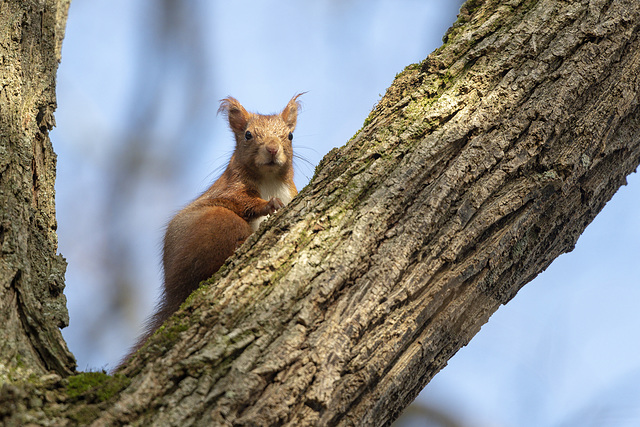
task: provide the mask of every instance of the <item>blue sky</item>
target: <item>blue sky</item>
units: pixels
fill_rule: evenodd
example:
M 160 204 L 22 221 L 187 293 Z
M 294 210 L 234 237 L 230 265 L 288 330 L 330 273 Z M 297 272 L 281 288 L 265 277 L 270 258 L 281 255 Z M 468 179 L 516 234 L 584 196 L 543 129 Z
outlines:
M 250 110 L 268 113 L 280 110 L 294 93 L 306 91 L 296 133 L 297 150 L 312 164 L 298 163 L 295 184 L 303 188 L 323 154 L 349 140 L 394 78 L 406 65 L 419 61 L 440 45 L 442 36 L 457 15 L 457 1 L 236 1 L 189 1 L 197 11 L 201 56 L 198 94 L 202 101 L 194 111 L 184 105 L 185 75 L 180 57 L 158 65 L 153 59 L 162 54 L 144 44 L 154 37 L 146 22 L 151 2 L 123 0 L 72 1 L 58 80 L 57 128 L 51 134 L 58 157 L 57 203 L 60 251 L 69 261 L 66 292 L 72 325 L 63 332 L 82 370 L 113 367 L 134 341 L 139 326 L 150 313 L 160 285 L 159 248 L 165 222 L 178 209 L 205 189 L 228 157 L 233 142 L 222 118 L 215 115 L 218 100 L 232 94 Z M 640 286 L 640 178 L 632 173 L 628 186 L 623 187 L 584 233 L 573 252 L 562 256 L 495 314 L 468 346 L 462 349 L 425 389 L 420 398 L 447 408 L 460 419 L 473 426 L 561 426 L 584 425 L 629 426 L 640 423 Z M 142 78 L 151 80 L 162 71 L 172 80 L 161 89 L 151 130 L 154 142 L 141 155 L 162 159 L 164 167 L 144 173 L 161 179 L 128 184 L 135 197 L 114 227 L 105 230 L 100 220 L 105 210 L 105 184 L 115 172 L 113 157 L 122 149 L 123 137 L 134 118 L 141 53 L 149 58 Z M 111 317 L 106 309 L 110 284 L 105 275 L 104 251 L 110 233 L 118 232 L 131 244 L 137 287 L 131 295 L 134 309 Z M 195 118 L 186 133 L 180 126 L 185 114 Z

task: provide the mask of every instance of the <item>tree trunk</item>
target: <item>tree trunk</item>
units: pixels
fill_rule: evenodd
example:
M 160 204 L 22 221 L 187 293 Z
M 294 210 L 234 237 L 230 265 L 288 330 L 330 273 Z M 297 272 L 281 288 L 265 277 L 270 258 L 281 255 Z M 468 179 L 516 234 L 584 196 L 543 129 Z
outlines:
M 56 159 L 48 134 L 54 123 L 53 112 L 56 107 L 55 80 L 69 1 L 3 1 L 0 5 L 0 203 L 1 207 L 0 238 L 0 380 L 7 376 L 19 376 L 42 375 L 50 371 L 66 376 L 75 371 L 75 360 L 67 348 L 59 329 L 68 325 L 68 313 L 63 292 L 66 263 L 57 253 L 57 241 L 54 196 L 54 188 Z
M 634 0 L 581 0 L 570 2 L 547 0 L 469 1 L 445 37 L 445 44 L 421 63 L 407 67 L 396 79 L 355 137 L 342 148 L 332 150 L 319 165 L 312 181 L 290 205 L 259 229 L 213 279 L 189 298 L 179 313 L 167 322 L 114 378 L 96 373 L 28 385 L 20 383 L 2 389 L 0 414 L 15 422 L 26 419 L 101 425 L 128 423 L 139 425 L 388 425 L 462 346 L 466 344 L 496 310 L 561 254 L 571 250 L 580 234 L 640 162 L 639 108 L 640 68 L 640 3 Z M 28 393 L 45 396 L 44 409 L 30 402 Z M 22 406 L 8 406 L 9 391 Z

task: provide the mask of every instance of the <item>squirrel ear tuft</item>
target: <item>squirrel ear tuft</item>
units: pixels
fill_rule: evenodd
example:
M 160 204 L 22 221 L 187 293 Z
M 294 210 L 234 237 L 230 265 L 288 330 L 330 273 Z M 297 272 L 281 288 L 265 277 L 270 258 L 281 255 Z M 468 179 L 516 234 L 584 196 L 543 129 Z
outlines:
M 230 127 L 234 133 L 243 133 L 246 129 L 247 123 L 250 117 L 250 115 L 236 99 L 232 97 L 228 97 L 221 100 L 218 112 L 226 115 L 228 119 Z
M 292 130 L 295 128 L 297 120 L 297 114 L 299 109 L 301 109 L 301 103 L 296 99 L 307 92 L 303 92 L 296 95 L 292 98 L 284 109 L 281 113 L 282 118 L 290 129 Z

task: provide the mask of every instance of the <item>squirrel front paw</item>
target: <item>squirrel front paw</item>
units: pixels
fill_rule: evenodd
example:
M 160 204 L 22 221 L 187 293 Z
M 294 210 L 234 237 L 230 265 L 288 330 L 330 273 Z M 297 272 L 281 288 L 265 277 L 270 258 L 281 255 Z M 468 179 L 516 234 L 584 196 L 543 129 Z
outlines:
M 269 215 L 274 213 L 285 206 L 283 202 L 278 198 L 274 197 L 269 200 L 269 201 L 265 207 L 265 215 Z

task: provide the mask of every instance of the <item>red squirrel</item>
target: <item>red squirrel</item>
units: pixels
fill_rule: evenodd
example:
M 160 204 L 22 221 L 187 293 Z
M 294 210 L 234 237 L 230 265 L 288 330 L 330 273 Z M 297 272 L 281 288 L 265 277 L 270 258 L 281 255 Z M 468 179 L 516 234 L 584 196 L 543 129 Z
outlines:
M 162 297 L 155 312 L 148 322 L 146 330 L 125 361 L 136 352 L 161 324 L 176 311 L 185 299 L 205 280 L 212 276 L 268 215 L 285 206 L 298 193 L 293 181 L 292 142 L 299 107 L 298 94 L 292 98 L 280 114 L 268 115 L 249 113 L 236 99 L 229 97 L 222 100 L 218 112 L 226 115 L 236 141 L 234 152 L 225 171 L 205 192 L 175 215 L 168 225 L 165 233 L 163 249 L 164 287 Z

